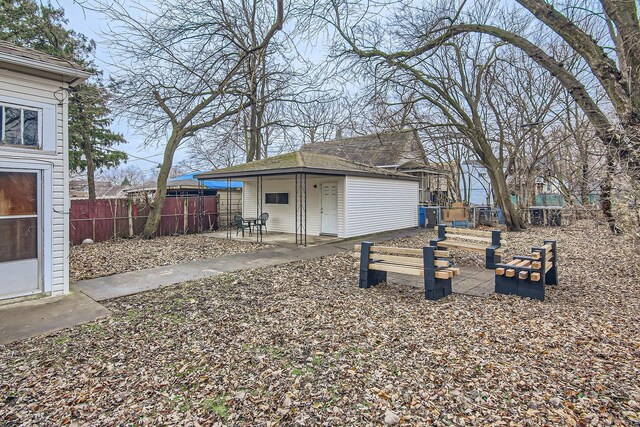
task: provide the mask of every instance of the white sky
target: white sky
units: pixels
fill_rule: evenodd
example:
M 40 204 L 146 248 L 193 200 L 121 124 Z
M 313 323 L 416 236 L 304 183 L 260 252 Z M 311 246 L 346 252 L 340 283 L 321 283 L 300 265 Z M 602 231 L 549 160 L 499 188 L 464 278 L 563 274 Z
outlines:
M 85 9 L 73 0 L 54 0 L 53 5 L 63 8 L 68 22 L 67 27 L 85 35 L 96 42 L 96 65 L 103 70 L 105 78 L 109 76 L 112 60 L 101 35 L 107 31 L 106 22 L 100 13 Z M 134 165 L 145 171 L 153 169 L 162 161 L 162 147 L 154 146 L 144 146 L 144 136 L 136 134 L 135 130 L 128 127 L 126 121 L 116 119 L 112 129 L 123 134 L 128 143 L 114 147 L 129 154 L 128 165 Z M 186 151 L 183 146 L 177 152 L 174 159 L 174 164 L 186 158 Z

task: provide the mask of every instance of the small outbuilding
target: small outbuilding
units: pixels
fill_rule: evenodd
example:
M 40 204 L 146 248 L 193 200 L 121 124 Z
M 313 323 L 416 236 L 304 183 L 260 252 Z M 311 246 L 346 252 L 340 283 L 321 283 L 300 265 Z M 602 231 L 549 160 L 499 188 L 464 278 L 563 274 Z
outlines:
M 201 180 L 221 179 L 243 181 L 242 203 L 244 216 L 258 218 L 263 213 L 269 213 L 268 232 L 296 233 L 298 243 L 305 244 L 307 235 L 325 235 L 345 238 L 418 226 L 417 210 L 419 193 L 419 178 L 403 173 L 367 165 L 328 155 L 298 151 L 244 164 L 200 174 L 195 177 Z
M 69 227 L 68 108 L 69 90 L 87 79 L 91 75 L 77 65 L 40 52 L 0 41 L 0 300 L 42 294 L 57 295 L 69 292 Z

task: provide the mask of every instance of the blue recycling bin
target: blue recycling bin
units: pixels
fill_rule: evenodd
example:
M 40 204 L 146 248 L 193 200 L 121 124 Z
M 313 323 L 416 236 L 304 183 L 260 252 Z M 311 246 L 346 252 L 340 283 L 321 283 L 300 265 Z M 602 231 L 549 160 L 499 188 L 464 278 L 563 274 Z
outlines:
M 419 226 L 423 228 L 427 227 L 426 226 L 427 208 L 428 207 L 420 206 L 418 207 L 419 213 Z

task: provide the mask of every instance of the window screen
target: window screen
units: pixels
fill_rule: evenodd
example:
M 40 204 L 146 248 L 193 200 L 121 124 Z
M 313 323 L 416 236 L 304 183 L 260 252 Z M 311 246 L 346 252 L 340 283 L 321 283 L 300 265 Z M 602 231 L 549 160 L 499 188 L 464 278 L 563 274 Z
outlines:
M 289 193 L 265 193 L 265 204 L 289 204 Z

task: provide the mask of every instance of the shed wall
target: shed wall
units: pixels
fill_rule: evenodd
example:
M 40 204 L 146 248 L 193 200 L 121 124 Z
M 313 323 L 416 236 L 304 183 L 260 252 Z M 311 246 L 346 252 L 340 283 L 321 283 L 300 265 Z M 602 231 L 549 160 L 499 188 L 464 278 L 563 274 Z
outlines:
M 295 180 L 293 175 L 274 178 L 263 178 L 262 200 L 263 204 L 262 211 L 269 213 L 270 217 L 267 223 L 268 231 L 295 233 Z M 344 184 L 346 178 L 338 176 L 329 177 L 307 176 L 307 235 L 321 235 L 321 219 L 320 215 L 321 205 L 321 183 L 338 183 L 338 237 L 345 237 Z M 243 217 L 256 217 L 256 179 L 245 179 L 243 183 Z M 289 205 L 279 205 L 265 204 L 264 194 L 268 192 L 289 192 Z
M 419 194 L 419 186 L 417 181 L 398 180 L 349 176 L 346 179 L 346 237 L 351 237 L 418 226 L 418 214 L 417 210 Z

